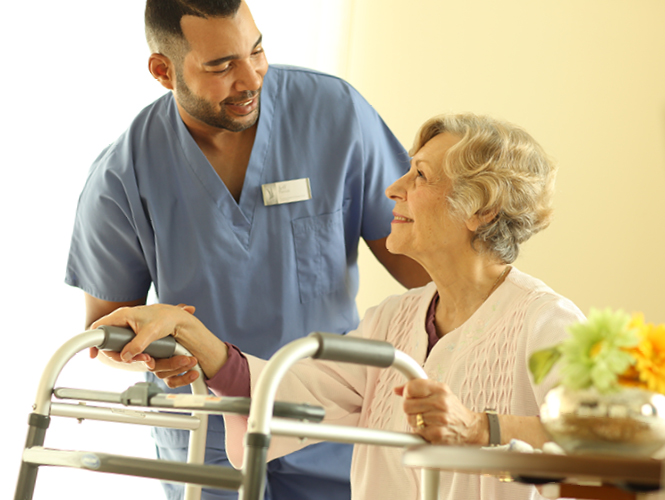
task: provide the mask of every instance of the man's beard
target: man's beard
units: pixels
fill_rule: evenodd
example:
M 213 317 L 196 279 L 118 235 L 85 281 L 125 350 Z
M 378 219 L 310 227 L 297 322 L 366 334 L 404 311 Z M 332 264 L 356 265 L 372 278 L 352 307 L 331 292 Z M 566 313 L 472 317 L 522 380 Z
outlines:
M 248 121 L 238 121 L 225 113 L 224 104 L 237 104 L 253 98 L 259 99 L 261 89 L 254 91 L 245 91 L 235 97 L 225 99 L 221 104 L 221 111 L 216 111 L 209 102 L 202 98 L 194 94 L 185 82 L 180 71 L 176 71 L 177 85 L 176 89 L 178 102 L 187 113 L 196 119 L 210 126 L 234 132 L 240 132 L 249 129 L 255 124 L 258 119 L 259 114 L 257 109 L 253 116 L 247 116 Z

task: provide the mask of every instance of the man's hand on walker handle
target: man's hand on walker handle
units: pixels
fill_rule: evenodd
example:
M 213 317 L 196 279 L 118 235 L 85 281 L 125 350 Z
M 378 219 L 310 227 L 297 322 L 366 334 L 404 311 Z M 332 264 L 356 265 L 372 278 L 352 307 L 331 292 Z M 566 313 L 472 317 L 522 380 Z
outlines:
M 227 358 L 227 346 L 214 336 L 194 315 L 195 307 L 182 304 L 176 306 L 164 304 L 155 304 L 148 306 L 141 306 L 120 308 L 94 322 L 90 328 L 96 328 L 101 325 L 127 327 L 134 331 L 136 337 L 124 347 L 121 353 L 114 353 L 114 359 L 124 363 L 144 362 L 147 368 L 172 388 L 187 385 L 198 378 L 198 372 L 192 370 L 198 361 L 206 377 L 212 378 L 225 363 Z M 175 356 L 168 359 L 156 360 L 142 352 L 150 343 L 171 334 L 179 343 L 189 350 L 193 357 L 185 356 Z

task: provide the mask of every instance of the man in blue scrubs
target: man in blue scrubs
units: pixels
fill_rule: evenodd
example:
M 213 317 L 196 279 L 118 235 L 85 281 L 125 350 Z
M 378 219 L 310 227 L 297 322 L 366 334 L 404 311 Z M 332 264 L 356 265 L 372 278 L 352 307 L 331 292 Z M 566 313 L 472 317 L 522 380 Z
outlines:
M 407 287 L 423 285 L 429 278 L 413 261 L 387 253 L 384 242 L 390 230 L 392 204 L 383 194 L 384 189 L 409 168 L 409 157 L 370 105 L 349 85 L 338 78 L 299 68 L 268 66 L 260 34 L 245 3 L 238 0 L 147 0 L 146 31 L 152 54 L 149 60 L 150 72 L 169 92 L 142 111 L 123 134 L 97 157 L 79 201 L 65 281 L 85 291 L 87 325 L 120 306 L 144 304 L 151 285 L 162 303 L 195 305 L 197 316 L 221 338 L 253 354 L 268 358 L 281 346 L 314 330 L 346 333 L 359 323 L 355 302 L 358 285 L 357 255 L 360 236 L 394 277 Z M 322 499 L 341 500 L 349 497 L 350 445 L 320 444 L 270 463 L 267 496 L 275 500 Z M 186 460 L 187 432 L 154 429 L 159 457 L 172 460 Z M 225 464 L 223 428 L 221 417 L 210 418 L 207 462 Z M 203 499 L 234 498 L 236 494 L 204 489 Z M 166 485 L 168 499 L 182 498 L 182 486 Z M 159 362 L 156 371 L 172 371 L 180 359 Z M 162 383 L 151 372 L 147 379 Z M 190 366 L 176 367 L 185 372 Z

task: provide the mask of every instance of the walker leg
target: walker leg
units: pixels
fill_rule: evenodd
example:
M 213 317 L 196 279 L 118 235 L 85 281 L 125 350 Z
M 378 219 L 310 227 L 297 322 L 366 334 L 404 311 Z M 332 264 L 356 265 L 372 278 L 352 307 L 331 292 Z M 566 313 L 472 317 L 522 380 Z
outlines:
M 192 416 L 198 417 L 200 421 L 200 425 L 197 429 L 190 431 L 189 447 L 188 454 L 188 463 L 204 464 L 205 460 L 206 443 L 208 423 L 208 415 L 204 413 L 194 412 Z M 202 486 L 190 483 L 186 483 L 184 489 L 184 500 L 201 500 Z
M 421 483 L 422 493 L 421 500 L 438 500 L 440 481 L 440 471 L 436 469 L 422 469 L 421 476 Z
M 270 443 L 271 437 L 268 435 L 260 433 L 247 433 L 245 440 L 245 453 L 243 465 L 243 483 L 239 493 L 239 500 L 260 500 L 264 497 L 267 462 L 267 452 Z
M 27 463 L 22 461 L 20 468 L 14 500 L 32 500 L 38 471 L 38 465 Z M 45 434 L 50 422 L 50 417 L 35 413 L 31 413 L 28 421 L 29 425 L 28 432 L 26 439 L 25 450 L 35 446 L 43 446 L 45 438 Z

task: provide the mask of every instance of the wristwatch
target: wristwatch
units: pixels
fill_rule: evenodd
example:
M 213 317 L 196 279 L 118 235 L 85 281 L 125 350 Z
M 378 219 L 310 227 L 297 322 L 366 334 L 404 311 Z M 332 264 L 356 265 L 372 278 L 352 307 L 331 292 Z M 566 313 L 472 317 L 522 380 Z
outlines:
M 501 433 L 499 421 L 497 413 L 494 409 L 485 409 L 484 411 L 487 417 L 489 426 L 489 446 L 493 447 L 501 445 Z

